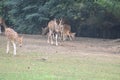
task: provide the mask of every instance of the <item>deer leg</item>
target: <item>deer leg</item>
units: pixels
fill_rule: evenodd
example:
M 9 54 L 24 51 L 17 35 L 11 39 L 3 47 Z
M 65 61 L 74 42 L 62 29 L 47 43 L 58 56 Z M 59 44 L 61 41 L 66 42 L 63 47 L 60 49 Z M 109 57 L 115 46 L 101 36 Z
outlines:
M 51 32 L 50 30 L 48 34 L 48 38 L 47 42 L 50 43 L 51 38 L 52 34 L 51 36 Z
M 70 37 L 69 35 L 69 39 L 72 41 L 71 35 Z
M 48 33 L 48 38 L 47 42 L 49 43 L 50 35 L 50 33 Z
M 51 34 L 50 36 L 51 42 L 52 45 L 53 43 L 53 36 L 55 35 Z
M 71 41 L 72 41 L 72 37 L 69 32 L 68 36 Z
M 7 53 L 9 53 L 9 45 L 10 41 L 8 39 L 7 44 L 6 54 Z
M 0 35 L 2 33 L 1 29 L 1 25 L 0 28 Z
M 12 41 L 13 46 L 14 50 L 13 54 L 14 53 L 15 56 L 16 54 L 16 45 L 14 41 Z
M 58 34 L 55 35 L 56 41 L 56 47 L 58 44 L 58 40 L 57 42 L 58 38 Z
M 61 31 L 59 34 L 60 40 L 64 41 L 63 40 L 63 33 Z
M 64 33 L 63 35 L 63 41 L 67 40 L 66 39 L 66 35 Z
M 51 44 L 53 44 L 53 32 L 51 31 L 50 30 L 49 35 Z

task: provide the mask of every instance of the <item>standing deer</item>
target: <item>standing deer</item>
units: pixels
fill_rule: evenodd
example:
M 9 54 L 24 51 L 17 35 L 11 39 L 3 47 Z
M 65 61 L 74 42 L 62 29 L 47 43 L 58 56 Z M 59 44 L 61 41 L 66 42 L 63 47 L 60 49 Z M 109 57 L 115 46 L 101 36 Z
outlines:
M 5 30 L 5 35 L 7 38 L 7 46 L 6 53 L 9 53 L 9 47 L 10 41 L 12 43 L 14 50 L 13 54 L 16 55 L 16 43 L 17 41 L 20 47 L 22 46 L 23 37 L 19 37 L 17 32 L 15 31 L 11 28 L 7 28 L 7 27 L 4 20 L 1 18 L 0 19 L 0 24 L 3 25 L 3 26 Z
M 58 36 L 60 32 L 60 26 L 59 28 L 57 21 L 56 23 L 56 19 L 52 20 L 48 23 L 48 26 L 47 26 L 49 30 L 48 37 L 48 41 L 46 42 L 53 44 L 53 39 L 55 35 L 55 39 L 56 43 L 55 43 L 57 47 L 58 43 Z

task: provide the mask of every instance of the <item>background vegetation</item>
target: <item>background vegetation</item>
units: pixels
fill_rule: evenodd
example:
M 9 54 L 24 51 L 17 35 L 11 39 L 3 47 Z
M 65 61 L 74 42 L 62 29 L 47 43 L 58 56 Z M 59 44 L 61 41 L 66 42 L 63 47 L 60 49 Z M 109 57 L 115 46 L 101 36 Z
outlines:
M 7 25 L 10 26 L 20 33 L 35 34 L 39 34 L 41 33 L 41 29 L 42 27 L 46 27 L 49 20 L 56 18 L 61 18 L 65 19 L 66 23 L 68 23 L 70 24 L 72 28 L 72 32 L 76 32 L 77 33 L 76 36 L 99 37 L 97 38 L 120 38 L 120 1 L 118 0 L 1 0 L 0 3 L 0 16 L 4 17 L 6 20 Z

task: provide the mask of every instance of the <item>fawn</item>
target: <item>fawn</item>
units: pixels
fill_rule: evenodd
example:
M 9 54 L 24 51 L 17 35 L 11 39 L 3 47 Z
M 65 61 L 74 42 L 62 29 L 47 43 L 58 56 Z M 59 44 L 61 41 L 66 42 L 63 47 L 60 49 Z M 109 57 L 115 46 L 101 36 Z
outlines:
M 18 36 L 18 33 L 11 28 L 9 28 L 6 26 L 5 22 L 1 17 L 0 19 L 0 24 L 3 25 L 3 26 L 5 30 L 5 35 L 7 38 L 7 46 L 6 53 L 9 53 L 9 45 L 11 41 L 12 44 L 14 49 L 13 54 L 16 55 L 16 44 L 18 41 L 19 46 L 22 47 L 23 37 Z

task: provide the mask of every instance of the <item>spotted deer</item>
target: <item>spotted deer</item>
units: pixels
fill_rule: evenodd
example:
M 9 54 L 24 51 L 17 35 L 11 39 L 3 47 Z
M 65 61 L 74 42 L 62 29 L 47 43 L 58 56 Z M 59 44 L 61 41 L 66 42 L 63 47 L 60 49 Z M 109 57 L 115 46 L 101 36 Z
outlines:
M 65 22 L 63 25 L 63 20 L 61 18 L 60 21 L 59 25 L 61 29 L 61 37 L 63 41 L 66 40 L 67 36 L 70 40 L 73 40 L 75 38 L 75 34 L 77 33 L 72 33 L 71 30 L 71 26 L 69 24 L 65 24 Z
M 8 28 L 6 24 L 5 25 L 5 21 L 1 18 L 0 19 L 1 26 L 2 24 L 5 30 L 5 35 L 7 38 L 7 46 L 6 53 L 9 53 L 9 46 L 11 41 L 12 44 L 14 49 L 13 54 L 16 55 L 16 45 L 17 41 L 20 47 L 22 46 L 23 37 L 18 36 L 18 33 L 11 28 Z
M 46 42 L 53 44 L 53 40 L 55 36 L 55 40 L 56 42 L 55 43 L 57 47 L 58 43 L 58 36 L 60 32 L 60 27 L 59 27 L 57 22 L 55 18 L 54 20 L 52 20 L 49 22 L 47 28 L 48 26 L 48 41 Z

